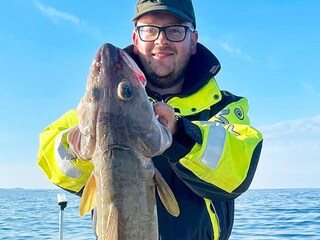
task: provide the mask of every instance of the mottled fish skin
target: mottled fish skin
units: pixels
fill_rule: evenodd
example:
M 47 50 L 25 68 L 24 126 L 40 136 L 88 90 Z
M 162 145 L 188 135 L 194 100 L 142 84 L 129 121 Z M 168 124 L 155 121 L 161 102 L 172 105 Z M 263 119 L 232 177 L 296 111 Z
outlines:
M 93 162 L 94 168 L 93 176 L 96 187 L 97 234 L 99 239 L 122 240 L 158 240 L 158 232 L 154 175 L 157 173 L 150 158 L 161 153 L 170 146 L 172 139 L 169 129 L 161 124 L 156 118 L 145 90 L 146 81 L 143 74 L 130 57 L 122 50 L 110 44 L 104 44 L 98 51 L 92 64 L 87 83 L 86 92 L 84 97 L 78 108 L 79 122 L 79 128 L 82 135 L 81 142 L 81 155 Z M 84 191 L 89 192 L 86 187 Z

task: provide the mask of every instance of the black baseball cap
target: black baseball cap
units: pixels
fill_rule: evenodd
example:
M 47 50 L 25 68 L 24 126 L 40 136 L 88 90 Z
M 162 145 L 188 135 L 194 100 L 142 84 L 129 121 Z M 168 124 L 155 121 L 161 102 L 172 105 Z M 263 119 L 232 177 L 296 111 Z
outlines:
M 138 0 L 136 6 L 136 12 L 134 18 L 131 20 L 135 22 L 143 15 L 150 12 L 167 12 L 176 16 L 181 19 L 191 23 L 196 27 L 195 15 L 192 0 Z

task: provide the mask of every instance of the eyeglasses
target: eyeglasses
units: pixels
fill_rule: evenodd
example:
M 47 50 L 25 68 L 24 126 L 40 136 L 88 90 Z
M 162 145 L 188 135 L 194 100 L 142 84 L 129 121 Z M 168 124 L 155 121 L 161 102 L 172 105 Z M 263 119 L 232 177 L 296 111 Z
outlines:
M 164 32 L 167 39 L 172 42 L 181 42 L 185 39 L 187 31 L 189 30 L 194 33 L 194 30 L 187 26 L 179 25 L 173 25 L 162 27 L 155 26 L 151 25 L 144 25 L 140 26 L 137 26 L 136 28 L 138 32 L 140 39 L 145 42 L 151 42 L 157 40 L 161 32 Z

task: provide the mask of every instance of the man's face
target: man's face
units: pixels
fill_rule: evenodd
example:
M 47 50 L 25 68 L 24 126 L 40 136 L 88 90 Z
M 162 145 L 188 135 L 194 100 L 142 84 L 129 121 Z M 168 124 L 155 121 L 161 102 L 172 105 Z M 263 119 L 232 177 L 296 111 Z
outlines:
M 169 88 L 182 81 L 184 72 L 190 58 L 190 56 L 196 53 L 196 45 L 198 36 L 197 32 L 187 31 L 185 39 L 181 42 L 172 42 L 167 39 L 164 32 L 160 32 L 159 38 L 151 42 L 145 42 L 140 39 L 136 29 L 133 34 L 134 49 L 134 53 L 139 55 L 141 61 L 145 71 L 144 71 L 148 78 L 149 82 L 156 87 L 161 88 Z M 158 12 L 144 14 L 137 22 L 137 26 L 150 25 L 161 27 L 179 24 L 179 25 L 188 26 L 192 29 L 194 29 L 191 23 L 184 22 L 180 19 L 171 14 Z

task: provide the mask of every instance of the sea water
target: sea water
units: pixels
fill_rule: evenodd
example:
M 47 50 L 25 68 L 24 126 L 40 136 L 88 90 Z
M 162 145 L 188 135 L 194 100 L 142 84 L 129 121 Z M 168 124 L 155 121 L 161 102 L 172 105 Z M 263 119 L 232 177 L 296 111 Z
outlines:
M 314 240 L 320 240 L 320 189 L 281 189 L 277 190 L 250 190 L 241 196 L 236 201 L 236 211 L 233 231 L 230 240 L 236 240 L 242 239 L 245 240 L 307 239 Z M 95 239 L 92 231 L 90 214 L 84 217 L 79 217 L 78 210 L 80 198 L 76 196 L 61 190 L 37 190 L 15 189 L 0 189 L 0 240 L 53 239 L 59 239 L 59 219 L 60 209 L 57 203 L 57 193 L 65 193 L 68 201 L 67 206 L 63 212 L 62 230 L 63 239 L 68 240 L 91 240 Z
M 279 239 L 312 240 L 320 240 L 320 189 L 278 189 L 276 190 L 250 190 L 241 196 L 236 201 L 236 207 L 235 222 L 231 238 L 233 240 L 275 240 Z

